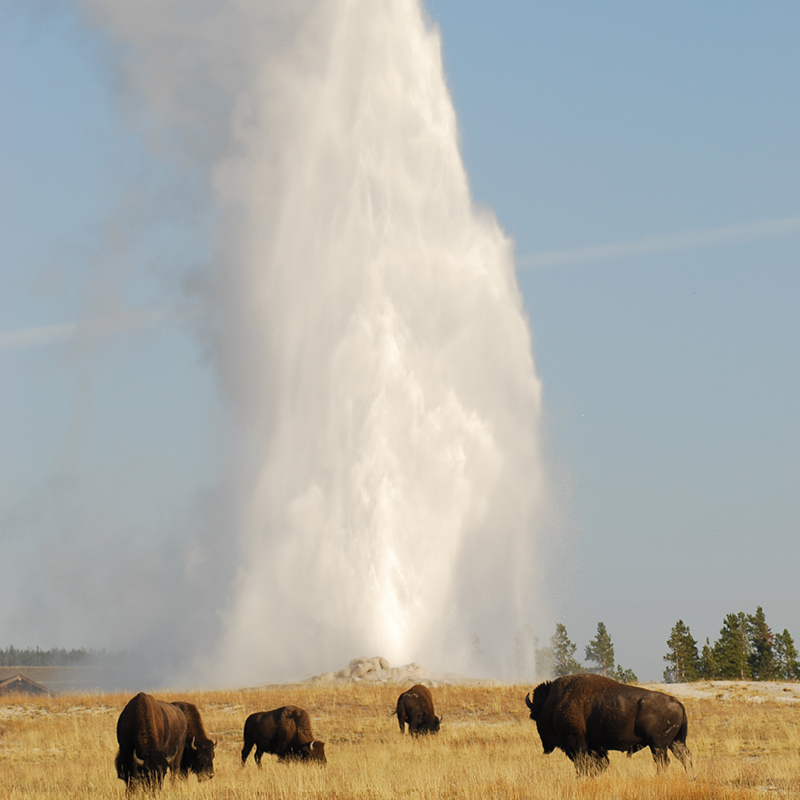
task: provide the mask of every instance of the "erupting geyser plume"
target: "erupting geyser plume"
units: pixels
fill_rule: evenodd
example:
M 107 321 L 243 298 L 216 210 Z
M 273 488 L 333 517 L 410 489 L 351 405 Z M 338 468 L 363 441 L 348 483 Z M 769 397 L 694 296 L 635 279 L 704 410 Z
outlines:
M 297 676 L 342 666 L 353 656 L 381 654 L 394 664 L 416 659 L 436 669 L 466 669 L 477 636 L 483 652 L 507 663 L 520 620 L 531 621 L 535 600 L 535 537 L 544 506 L 538 435 L 540 388 L 532 360 L 530 337 L 514 275 L 512 245 L 489 212 L 475 209 L 458 148 L 457 124 L 442 69 L 439 35 L 425 20 L 419 0 L 231 0 L 217 3 L 85 1 L 128 48 L 128 77 L 150 104 L 153 128 L 181 143 L 181 158 L 203 174 L 219 220 L 208 294 L 214 325 L 211 349 L 237 429 L 230 482 L 235 514 L 224 534 L 239 552 L 239 568 L 224 615 L 225 632 L 213 660 L 217 680 L 249 681 Z

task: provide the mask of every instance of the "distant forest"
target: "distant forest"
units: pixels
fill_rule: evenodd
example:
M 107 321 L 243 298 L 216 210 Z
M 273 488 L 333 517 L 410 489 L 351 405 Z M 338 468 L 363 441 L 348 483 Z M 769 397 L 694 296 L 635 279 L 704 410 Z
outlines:
M 66 650 L 57 648 L 46 650 L 38 649 L 19 649 L 11 646 L 6 649 L 0 649 L 0 667 L 9 667 L 22 666 L 26 667 L 41 666 L 49 667 L 58 666 L 105 666 L 118 664 L 124 657 L 124 653 L 113 653 L 103 650 L 98 651 L 81 649 Z

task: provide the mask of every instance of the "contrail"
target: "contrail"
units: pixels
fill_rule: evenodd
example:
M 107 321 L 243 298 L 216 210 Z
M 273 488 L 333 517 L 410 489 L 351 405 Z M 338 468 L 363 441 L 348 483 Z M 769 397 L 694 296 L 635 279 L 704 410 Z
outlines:
M 71 322 L 44 326 L 20 328 L 0 333 L 0 352 L 40 347 L 76 339 L 85 339 L 106 338 L 125 333 L 129 333 L 148 328 L 166 321 L 186 316 L 196 312 L 197 308 L 189 307 L 129 311 L 115 316 L 99 317 L 79 322 Z
M 711 246 L 725 245 L 737 242 L 777 237 L 800 232 L 800 217 L 788 217 L 772 220 L 766 220 L 729 226 L 670 234 L 617 243 L 562 250 L 551 250 L 519 257 L 516 265 L 521 269 L 573 265 L 618 258 Z
M 22 328 L 0 333 L 0 351 L 24 349 L 43 346 L 70 339 L 74 334 L 77 327 L 77 323 L 66 323 L 47 326 Z

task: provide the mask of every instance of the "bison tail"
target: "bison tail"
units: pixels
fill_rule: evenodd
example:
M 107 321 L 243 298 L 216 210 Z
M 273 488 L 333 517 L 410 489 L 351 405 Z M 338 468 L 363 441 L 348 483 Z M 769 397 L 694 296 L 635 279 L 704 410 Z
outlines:
M 401 733 L 405 733 L 405 727 L 406 719 L 405 710 L 402 706 L 398 706 L 395 712 L 397 716 L 399 726 Z

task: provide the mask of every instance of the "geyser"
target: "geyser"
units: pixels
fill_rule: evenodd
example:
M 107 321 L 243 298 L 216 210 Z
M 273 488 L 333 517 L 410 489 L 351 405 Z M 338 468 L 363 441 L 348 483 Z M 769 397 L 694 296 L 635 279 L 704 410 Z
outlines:
M 212 319 L 210 351 L 232 412 L 233 441 L 228 487 L 233 499 L 230 522 L 220 534 L 237 553 L 238 571 L 223 613 L 225 632 L 208 664 L 215 682 L 276 680 L 336 668 L 354 656 L 380 654 L 396 665 L 413 659 L 438 670 L 502 669 L 509 666 L 515 633 L 536 614 L 536 537 L 545 507 L 538 435 L 540 388 L 532 360 L 530 336 L 514 274 L 512 245 L 489 212 L 474 207 L 458 147 L 457 124 L 443 73 L 439 35 L 426 21 L 419 0 L 323 0 L 190 4 L 169 0 L 144 4 L 87 0 L 88 5 L 138 57 L 127 59 L 128 77 L 150 104 L 150 129 L 202 175 L 217 213 L 213 265 L 205 282 Z

